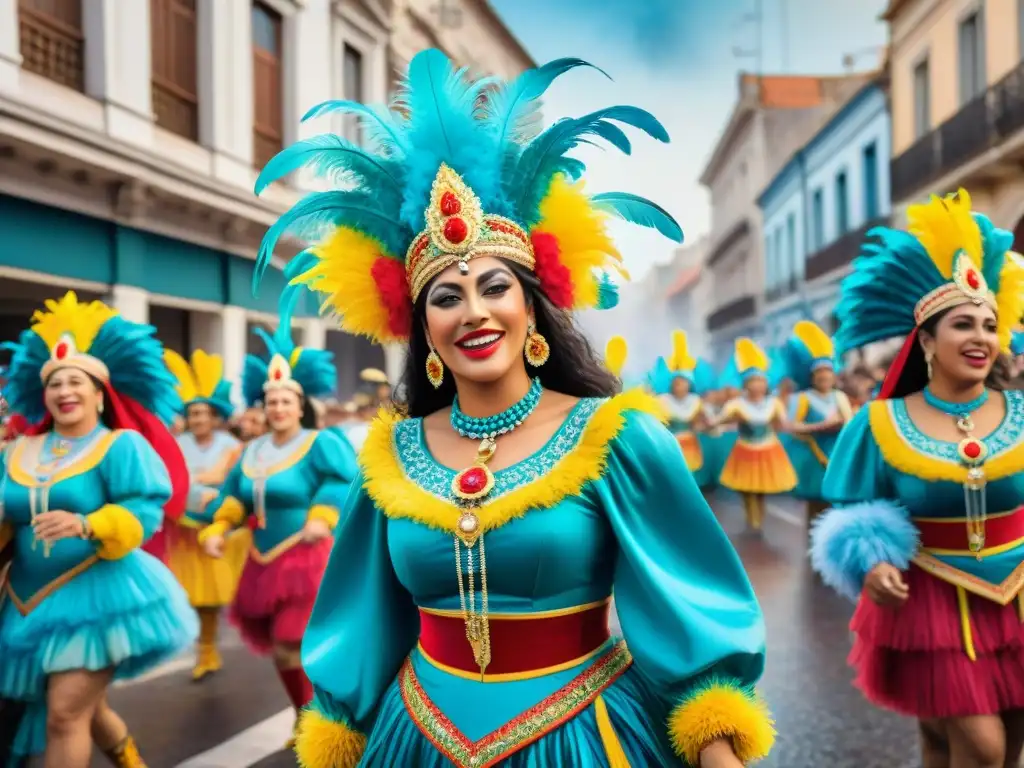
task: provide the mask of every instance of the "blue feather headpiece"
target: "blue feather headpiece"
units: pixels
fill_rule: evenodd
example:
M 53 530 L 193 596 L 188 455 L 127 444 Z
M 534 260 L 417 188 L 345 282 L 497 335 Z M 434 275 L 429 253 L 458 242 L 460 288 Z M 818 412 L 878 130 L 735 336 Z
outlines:
M 255 331 L 265 344 L 266 352 L 263 356 L 248 354 L 245 359 L 242 382 L 243 395 L 248 405 L 253 406 L 263 402 L 266 392 L 275 389 L 288 389 L 306 397 L 321 397 L 332 393 L 336 389 L 337 374 L 333 359 L 333 353 L 323 350 L 307 349 L 295 344 L 291 335 L 292 317 L 302 289 L 297 286 L 288 286 L 279 299 L 279 325 L 272 336 L 260 329 Z
M 1016 355 L 1014 356 L 1024 355 L 1024 330 L 1020 330 L 1012 332 L 1011 349 L 1011 354 Z
M 1001 348 L 1008 351 L 1013 327 L 1018 323 L 1024 309 L 1024 268 L 1016 258 L 1008 257 L 1013 241 L 1013 233 L 995 227 L 986 216 L 971 211 L 969 194 L 963 189 L 955 195 L 932 199 L 927 203 L 908 208 L 908 231 L 877 227 L 867 234 L 876 241 L 865 243 L 850 275 L 844 279 L 836 312 L 840 324 L 834 342 L 840 358 L 850 351 L 878 341 L 911 334 L 930 317 L 964 303 L 986 304 L 996 311 Z
M 223 359 L 220 355 L 207 353 L 203 350 L 199 349 L 193 351 L 190 362 L 175 351 L 167 349 L 164 353 L 165 363 L 177 380 L 177 390 L 183 402 L 183 412 L 194 404 L 207 404 L 222 418 L 228 418 L 234 413 L 234 405 L 231 399 L 231 384 L 223 378 Z
M 781 361 L 786 375 L 794 381 L 799 390 L 809 389 L 814 372 L 824 368 L 835 371 L 837 368 L 833 341 L 822 329 L 813 322 L 804 320 L 797 323 L 794 327 L 792 336 L 780 350 Z
M 33 423 L 45 417 L 43 390 L 46 380 L 57 370 L 70 367 L 77 368 L 111 387 L 114 392 L 132 399 L 167 425 L 171 424 L 183 405 L 176 389 L 176 380 L 164 363 L 164 351 L 153 326 L 134 323 L 119 316 L 115 310 L 98 301 L 80 304 L 73 290 L 59 300 L 46 300 L 44 309 L 33 313 L 31 327 L 21 334 L 18 343 L 4 343 L 3 348 L 13 352 L 4 395 L 11 409 Z
M 566 118 L 541 131 L 540 99 L 554 80 L 571 69 L 590 66 L 580 59 L 564 58 L 526 72 L 508 84 L 492 77 L 474 81 L 436 49 L 416 54 L 395 100 L 384 109 L 347 101 L 330 101 L 311 109 L 304 120 L 331 114 L 354 114 L 362 123 L 369 147 L 365 150 L 332 133 L 304 140 L 282 151 L 265 166 L 256 183 L 257 195 L 274 181 L 304 166 L 344 186 L 301 199 L 267 232 L 260 249 L 254 279 L 255 291 L 279 240 L 286 233 L 321 243 L 290 263 L 286 275 L 293 284 L 305 284 L 327 297 L 322 311 L 339 317 L 343 329 L 382 342 L 406 341 L 410 333 L 413 302 L 428 283 L 452 265 L 467 273 L 470 258 L 496 256 L 534 272 L 548 298 L 561 309 L 608 308 L 618 301 L 610 271 L 626 277 L 619 254 L 604 228 L 611 216 L 654 229 L 680 243 L 683 233 L 673 218 L 655 203 L 628 193 L 585 194 L 580 182 L 585 164 L 567 153 L 601 139 L 629 155 L 632 145 L 620 125 L 632 126 L 665 143 L 668 133 L 651 114 L 634 106 L 614 106 L 577 118 Z

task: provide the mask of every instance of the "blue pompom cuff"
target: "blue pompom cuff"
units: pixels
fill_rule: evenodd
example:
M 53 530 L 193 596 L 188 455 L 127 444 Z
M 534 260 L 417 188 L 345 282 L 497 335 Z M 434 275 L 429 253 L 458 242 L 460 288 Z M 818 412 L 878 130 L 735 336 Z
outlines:
M 890 501 L 881 500 L 830 509 L 812 525 L 810 556 L 813 568 L 822 576 L 823 581 L 841 594 L 854 601 L 858 599 L 867 574 L 879 563 L 888 563 L 902 570 L 906 569 L 919 548 L 919 534 L 906 509 Z

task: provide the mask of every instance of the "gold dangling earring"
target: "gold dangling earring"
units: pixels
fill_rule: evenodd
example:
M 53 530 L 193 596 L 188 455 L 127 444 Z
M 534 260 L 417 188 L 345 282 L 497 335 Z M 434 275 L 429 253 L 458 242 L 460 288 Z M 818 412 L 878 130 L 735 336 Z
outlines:
M 934 353 L 927 351 L 926 350 L 925 355 L 927 373 L 927 377 L 929 381 L 933 378 L 933 370 L 932 361 Z
M 431 385 L 436 389 L 440 388 L 443 382 L 444 376 L 444 369 L 443 362 L 440 357 L 433 348 L 432 344 L 428 341 L 429 352 L 425 362 L 426 375 Z
M 102 415 L 104 411 L 104 404 L 102 400 L 99 400 L 97 408 L 98 414 Z
M 534 367 L 539 367 L 544 365 L 550 357 L 550 347 L 544 336 L 537 332 L 535 324 L 531 322 L 528 327 L 528 331 L 525 344 L 524 352 L 527 363 Z

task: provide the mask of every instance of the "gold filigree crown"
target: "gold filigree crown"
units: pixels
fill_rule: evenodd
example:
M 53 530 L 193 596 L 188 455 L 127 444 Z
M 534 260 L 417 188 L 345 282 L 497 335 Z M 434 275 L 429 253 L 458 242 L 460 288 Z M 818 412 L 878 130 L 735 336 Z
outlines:
M 430 280 L 452 265 L 458 264 L 463 273 L 468 272 L 468 259 L 484 256 L 500 257 L 521 265 L 532 271 L 535 265 L 535 257 L 530 237 L 522 227 L 508 218 L 484 213 L 480 201 L 463 179 L 448 165 L 442 164 L 433 182 L 429 206 L 425 212 L 426 228 L 414 238 L 406 253 L 406 274 L 413 302 Z
M 994 310 L 997 310 L 997 301 L 983 274 L 966 251 L 960 250 L 954 258 L 951 280 L 926 294 L 915 306 L 914 315 L 915 322 L 918 326 L 934 315 L 952 307 L 967 303 L 978 305 L 986 304 Z

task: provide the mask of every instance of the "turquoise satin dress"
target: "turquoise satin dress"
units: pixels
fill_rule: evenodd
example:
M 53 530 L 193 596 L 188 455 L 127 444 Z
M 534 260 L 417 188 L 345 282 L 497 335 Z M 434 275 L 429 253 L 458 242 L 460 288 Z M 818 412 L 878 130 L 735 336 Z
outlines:
M 0 698 L 28 701 L 29 707 L 14 744 L 15 759 L 45 751 L 47 676 L 61 671 L 115 669 L 115 679 L 132 678 L 177 655 L 194 641 L 198 632 L 197 619 L 182 588 L 162 562 L 137 548 L 154 534 L 163 521 L 163 506 L 171 496 L 170 478 L 158 455 L 138 433 L 99 428 L 59 462 L 48 483 L 41 482 L 40 466 L 54 459 L 46 453 L 44 436 L 19 438 L 5 450 L 2 494 L 4 526 L 13 526 L 14 557 L 0 607 Z M 109 509 L 126 518 L 103 525 L 93 517 L 89 519 L 100 540 L 62 539 L 47 547 L 35 540 L 31 517 L 47 510 L 61 510 L 88 516 Z M 109 525 L 127 529 L 141 527 L 141 541 L 130 541 Z M 108 550 L 102 534 L 112 534 L 112 545 Z
M 566 668 L 487 680 L 433 662 L 418 644 L 419 612 L 458 612 L 460 599 L 452 536 L 460 512 L 450 491 L 456 472 L 438 463 L 428 451 L 420 419 L 377 421 L 360 456 L 363 487 L 350 496 L 303 646 L 303 665 L 316 690 L 310 719 L 367 737 L 358 765 L 377 768 L 505 765 L 538 768 L 607 766 L 616 749 L 635 767 L 688 764 L 673 750 L 669 730 L 695 753 L 692 721 L 678 713 L 700 711 L 709 685 L 741 697 L 737 709 L 751 713 L 752 687 L 764 671 L 765 641 L 762 613 L 739 559 L 694 482 L 673 435 L 648 413 L 659 408 L 650 396 L 626 393 L 610 400 L 582 399 L 543 449 L 527 459 L 495 473 L 495 489 L 478 510 L 483 524 L 490 617 L 556 614 L 607 601 L 613 593 L 626 645 L 613 638 L 585 659 Z M 307 744 L 300 729 L 298 753 L 305 765 L 349 768 L 358 760 L 328 758 L 326 741 L 311 735 Z M 721 713 L 721 732 L 735 733 L 754 722 L 756 750 L 768 751 L 772 732 L 766 718 Z M 595 698 L 576 685 L 585 677 L 601 693 Z M 599 723 L 610 721 L 613 746 Z M 601 668 L 601 659 L 616 658 L 612 670 Z
M 928 437 L 914 424 L 902 399 L 875 401 L 860 410 L 841 432 L 823 481 L 823 496 L 833 504 L 844 505 L 881 500 L 895 500 L 912 522 L 914 518 L 963 518 L 965 511 L 962 466 L 957 455 L 957 444 Z M 1018 508 L 1024 501 L 1024 391 L 1012 390 L 1005 391 L 1006 415 L 999 428 L 982 440 L 989 452 L 985 464 L 988 481 L 984 489 L 988 518 Z M 1018 593 L 1024 585 L 1024 540 L 984 554 L 980 559 L 970 554 L 959 555 L 917 549 L 911 560 L 925 570 L 967 590 L 990 597 L 1000 592 Z M 864 565 L 862 573 L 848 574 L 851 583 L 862 579 L 868 568 Z
M 798 476 L 798 484 L 792 493 L 799 498 L 814 501 L 823 500 L 822 483 L 828 463 L 838 439 L 839 431 L 800 435 L 791 435 L 786 443 L 786 448 Z M 814 425 L 832 418 L 838 413 L 848 422 L 852 416 L 852 408 L 845 394 L 838 390 L 823 395 L 815 390 L 806 390 L 795 397 L 789 417 L 792 423 Z

